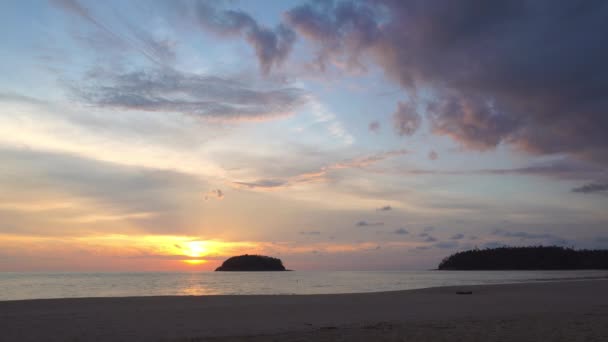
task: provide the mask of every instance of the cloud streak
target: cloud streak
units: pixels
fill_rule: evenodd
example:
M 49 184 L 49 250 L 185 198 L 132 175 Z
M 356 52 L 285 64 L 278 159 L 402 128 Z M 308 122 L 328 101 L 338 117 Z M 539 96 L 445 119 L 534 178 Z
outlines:
M 408 154 L 410 152 L 404 149 L 399 149 L 348 159 L 321 167 L 320 169 L 295 175 L 284 179 L 260 179 L 253 181 L 234 181 L 229 184 L 237 188 L 269 191 L 276 190 L 296 185 L 302 184 L 323 182 L 327 181 L 328 175 L 332 172 L 348 169 L 364 169 L 370 166 L 388 159 Z
M 514 175 L 543 176 L 566 180 L 579 180 L 606 179 L 608 176 L 608 171 L 605 167 L 583 161 L 570 158 L 562 158 L 555 160 L 536 162 L 526 166 L 510 168 L 482 169 L 456 170 L 415 169 L 397 170 L 396 173 L 418 175 L 469 175 L 473 174 L 484 175 Z M 602 183 L 592 183 L 599 184 L 601 189 Z
M 299 234 L 302 235 L 316 236 L 321 235 L 321 232 L 319 231 L 300 231 Z
M 384 224 L 384 222 L 370 222 L 363 220 L 356 223 L 356 226 L 361 227 L 366 227 L 383 226 Z
M 104 40 L 105 44 L 99 48 L 104 49 L 108 47 L 108 42 L 120 50 L 126 47 L 134 49 L 150 61 L 159 65 L 164 65 L 172 62 L 175 58 L 175 52 L 173 49 L 173 44 L 167 40 L 159 40 L 152 36 L 146 31 L 129 26 L 130 36 L 121 33 L 113 29 L 79 1 L 77 0 L 52 0 L 51 3 L 61 10 L 85 20 L 97 28 L 99 31 L 104 33 L 109 39 Z M 90 43 L 96 40 L 94 38 L 89 38 Z
M 560 245 L 564 245 L 568 244 L 568 240 L 558 236 L 552 234 L 544 233 L 533 233 L 522 231 L 518 231 L 514 232 L 501 229 L 498 229 L 493 232 L 493 235 L 504 237 L 506 238 L 519 239 L 522 241 L 531 240 L 544 240 L 548 241 L 553 244 Z
M 71 89 L 76 98 L 87 104 L 103 108 L 156 112 L 173 112 L 196 116 L 207 120 L 228 122 L 268 120 L 291 115 L 296 108 L 306 102 L 301 89 L 290 87 L 271 87 L 258 85 L 240 80 L 210 75 L 203 75 L 181 72 L 164 68 L 160 70 L 119 73 L 103 70 L 96 70 L 90 73 L 86 79 Z

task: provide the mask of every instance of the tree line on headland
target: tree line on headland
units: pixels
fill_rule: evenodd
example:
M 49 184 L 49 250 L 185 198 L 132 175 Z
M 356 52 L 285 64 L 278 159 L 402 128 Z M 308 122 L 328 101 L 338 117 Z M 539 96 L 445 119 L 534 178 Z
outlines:
M 503 247 L 487 249 L 476 249 L 458 252 L 443 259 L 437 268 L 440 270 L 556 270 L 579 269 L 608 269 L 608 250 L 577 250 L 555 246 L 533 246 L 529 247 Z

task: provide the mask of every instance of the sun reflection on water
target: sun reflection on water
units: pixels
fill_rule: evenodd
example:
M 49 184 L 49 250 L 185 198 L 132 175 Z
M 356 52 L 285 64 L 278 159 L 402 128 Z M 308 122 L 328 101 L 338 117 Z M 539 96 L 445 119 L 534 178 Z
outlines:
M 185 260 L 181 260 L 184 262 L 191 265 L 199 265 L 207 262 L 206 260 L 198 259 L 189 259 Z

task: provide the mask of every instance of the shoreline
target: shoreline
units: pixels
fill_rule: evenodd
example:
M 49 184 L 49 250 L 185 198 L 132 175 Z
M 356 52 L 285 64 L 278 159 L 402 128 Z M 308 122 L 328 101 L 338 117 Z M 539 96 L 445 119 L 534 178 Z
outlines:
M 608 281 L 608 275 L 599 277 L 563 278 L 535 279 L 528 281 L 510 282 L 487 284 L 473 284 L 457 285 L 435 286 L 417 288 L 400 290 L 375 291 L 361 292 L 327 293 L 290 293 L 268 294 L 221 294 L 199 295 L 152 295 L 130 296 L 93 296 L 71 297 L 32 298 L 24 299 L 16 299 L 0 300 L 0 304 L 7 302 L 41 301 L 54 300 L 85 299 L 126 299 L 149 298 L 166 298 L 217 297 L 237 297 L 260 296 L 330 296 L 376 294 L 386 294 L 435 289 L 495 286 L 506 285 L 549 283 L 574 282 L 581 281 Z
M 434 286 L 415 288 L 394 290 L 376 291 L 349 292 L 337 293 L 330 292 L 326 293 L 288 293 L 266 294 L 220 294 L 198 295 L 175 295 L 171 294 L 165 295 L 138 295 L 134 296 L 130 295 L 124 296 L 80 296 L 58 297 L 23 298 L 24 299 L 0 299 L 0 304 L 6 302 L 49 300 L 80 299 L 109 299 L 120 298 L 124 299 L 133 298 L 140 298 L 191 297 L 204 297 L 227 296 L 313 296 L 336 295 L 351 295 L 381 293 L 397 293 L 407 291 L 413 291 L 429 289 L 441 288 L 475 286 L 486 286 L 507 285 L 526 284 L 545 283 L 562 282 L 583 281 L 608 280 L 608 274 L 600 276 L 574 277 L 548 278 L 537 278 L 524 281 L 512 281 L 500 282 L 489 284 L 472 284 L 456 285 Z
M 371 339 L 416 335 L 420 341 L 440 340 L 443 335 L 447 337 L 478 332 L 483 340 L 492 341 L 491 333 L 503 332 L 495 336 L 526 341 L 526 336 L 517 334 L 534 329 L 545 332 L 560 331 L 561 336 L 570 336 L 567 340 L 608 338 L 608 279 L 575 280 L 487 285 L 471 285 L 439 287 L 410 290 L 351 294 L 168 296 L 112 297 L 14 300 L 0 302 L 0 328 L 6 341 L 54 341 L 77 340 L 113 341 L 117 340 L 140 341 L 235 341 L 240 340 L 263 341 L 264 337 L 273 336 L 283 341 L 309 340 L 328 341 L 344 337 L 356 341 L 361 336 Z M 457 291 L 472 291 L 472 295 L 456 295 Z M 435 327 L 439 325 L 449 326 L 449 333 Z

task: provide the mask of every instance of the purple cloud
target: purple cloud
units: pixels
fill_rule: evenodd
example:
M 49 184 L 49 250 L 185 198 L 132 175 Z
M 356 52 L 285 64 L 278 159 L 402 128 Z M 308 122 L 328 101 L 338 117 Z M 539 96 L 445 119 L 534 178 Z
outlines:
M 281 65 L 289 54 L 295 41 L 296 35 L 290 28 L 282 24 L 273 29 L 262 26 L 253 18 L 248 14 L 239 10 L 225 10 L 214 7 L 211 2 L 204 2 L 200 1 L 196 3 L 194 10 L 195 19 L 202 29 L 224 36 L 242 36 L 255 50 L 263 74 L 269 74 L 272 69 Z
M 459 243 L 456 241 L 448 241 L 444 242 L 439 242 L 434 245 L 436 247 L 442 249 L 449 249 L 454 248 L 459 246 Z
M 319 47 L 315 63 L 325 68 L 337 59 L 340 64 L 360 68 L 363 60 L 371 60 L 378 64 L 389 77 L 415 98 L 426 99 L 408 106 L 426 108 L 431 130 L 436 134 L 447 135 L 469 149 L 488 150 L 505 143 L 535 154 L 569 154 L 603 163 L 608 162 L 608 136 L 605 132 L 608 125 L 608 101 L 603 91 L 608 87 L 608 44 L 603 44 L 608 38 L 607 6 L 601 2 L 580 4 L 568 1 L 533 1 L 483 2 L 468 0 L 447 2 L 398 0 L 313 2 L 296 7 L 286 13 L 286 21 L 295 31 Z M 420 120 L 414 111 L 400 104 L 395 116 L 395 123 L 398 134 L 411 135 L 418 129 Z
M 417 131 L 421 124 L 421 116 L 417 112 L 415 108 L 412 104 L 403 102 L 399 102 L 397 109 L 393 115 L 393 120 L 395 129 L 398 135 L 404 136 L 411 136 Z
M 382 226 L 385 224 L 382 222 L 370 222 L 362 220 L 356 223 L 356 226 L 361 227 L 367 227 L 378 226 Z
M 549 241 L 554 244 L 564 245 L 568 242 L 567 240 L 555 235 L 546 233 L 533 233 L 521 231 L 514 232 L 508 231 L 502 229 L 498 229 L 493 232 L 493 236 L 494 235 L 510 238 L 516 238 L 522 240 L 545 240 Z
M 407 230 L 403 228 L 400 228 L 396 230 L 392 233 L 399 235 L 405 235 L 409 234 L 409 230 L 408 232 Z
M 438 239 L 434 237 L 427 233 L 422 233 L 418 236 L 424 238 L 424 242 L 436 242 L 437 240 Z
M 377 133 L 380 131 L 380 123 L 377 121 L 373 121 L 369 123 L 368 128 L 370 132 Z
M 572 192 L 583 193 L 587 194 L 590 193 L 604 193 L 608 192 L 608 183 L 590 183 L 579 187 L 572 189 Z
M 464 234 L 459 233 L 454 235 L 449 239 L 454 240 L 459 240 L 464 238 Z
M 373 4 L 355 1 L 342 1 L 337 3 L 329 2 L 317 2 L 313 4 L 305 4 L 292 9 L 285 14 L 286 22 L 303 36 L 318 43 L 319 50 L 315 63 L 320 70 L 325 70 L 329 61 L 335 56 L 345 56 L 347 65 L 351 68 L 364 68 L 359 59 L 359 53 L 379 39 L 380 31 L 377 20 L 378 11 Z
M 321 232 L 319 231 L 300 231 L 299 234 L 302 235 L 308 235 L 312 236 L 321 235 Z

